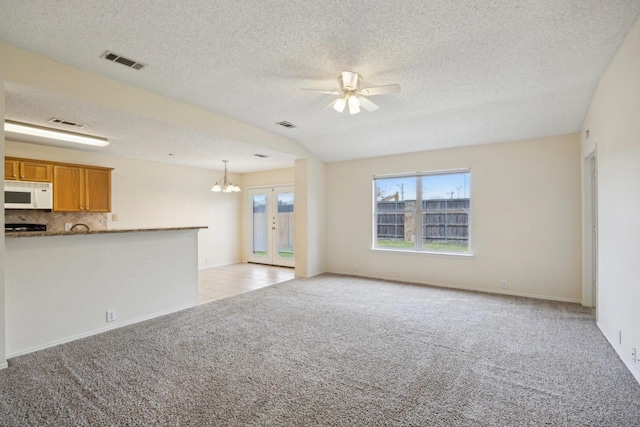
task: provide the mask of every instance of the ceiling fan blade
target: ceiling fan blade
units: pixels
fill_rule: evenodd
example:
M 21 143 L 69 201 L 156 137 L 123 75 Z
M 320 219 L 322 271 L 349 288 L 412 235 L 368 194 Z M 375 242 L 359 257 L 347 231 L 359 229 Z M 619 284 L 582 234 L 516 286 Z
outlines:
M 327 90 L 309 89 L 304 88 L 300 90 L 307 91 L 316 92 L 318 93 L 334 95 L 340 95 L 343 93 L 340 91 L 332 90 L 334 91 Z
M 391 94 L 400 93 L 400 84 L 393 84 L 389 85 L 370 87 L 361 89 L 359 93 L 362 95 L 370 96 L 379 95 Z
M 360 102 L 360 106 L 369 112 L 371 112 L 375 111 L 379 109 L 379 106 L 374 103 L 363 96 L 359 96 L 357 97 Z
M 346 104 L 346 100 L 343 98 L 339 98 L 332 101 L 328 104 L 323 107 L 322 109 L 328 109 L 332 108 L 338 112 L 340 113 L 344 111 Z
M 340 98 L 333 100 L 322 108 L 323 110 L 325 109 L 329 109 L 333 107 Z

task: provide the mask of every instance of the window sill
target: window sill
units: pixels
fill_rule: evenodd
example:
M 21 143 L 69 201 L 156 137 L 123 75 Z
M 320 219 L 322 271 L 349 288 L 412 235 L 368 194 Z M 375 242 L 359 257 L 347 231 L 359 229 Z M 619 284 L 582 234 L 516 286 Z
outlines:
M 445 252 L 443 251 L 423 251 L 411 250 L 399 249 L 377 248 L 370 248 L 371 252 L 388 253 L 409 254 L 414 255 L 439 256 L 461 258 L 474 258 L 476 254 L 470 253 Z

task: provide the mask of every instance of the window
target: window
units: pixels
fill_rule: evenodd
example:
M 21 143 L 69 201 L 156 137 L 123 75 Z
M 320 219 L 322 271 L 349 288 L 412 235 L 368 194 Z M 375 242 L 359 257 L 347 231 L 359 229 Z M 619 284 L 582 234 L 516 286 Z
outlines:
M 443 172 L 432 172 L 410 175 L 374 177 L 375 200 L 374 207 L 374 248 L 381 249 L 455 253 L 469 253 L 470 175 L 469 169 Z

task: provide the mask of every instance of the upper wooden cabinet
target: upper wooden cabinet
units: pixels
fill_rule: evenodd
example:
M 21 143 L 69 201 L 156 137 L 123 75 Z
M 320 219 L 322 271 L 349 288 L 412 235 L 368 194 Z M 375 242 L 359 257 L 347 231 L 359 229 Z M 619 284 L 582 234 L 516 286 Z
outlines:
M 29 159 L 5 157 L 5 180 L 17 180 L 47 182 L 53 182 L 53 211 L 66 212 L 111 212 L 111 174 L 112 168 L 84 165 L 58 163 Z
M 84 212 L 84 189 L 83 168 L 72 166 L 54 165 L 53 170 L 54 185 L 53 188 L 53 211 L 74 212 Z
M 68 165 L 53 165 L 54 187 L 54 193 L 53 210 L 65 212 L 111 212 L 111 169 L 104 168 L 84 167 Z
M 85 168 L 84 175 L 85 210 L 89 212 L 111 212 L 111 170 L 105 169 L 89 168 Z
M 19 176 L 19 161 L 15 160 L 5 159 L 5 180 L 17 180 Z
M 5 158 L 5 179 L 10 180 L 35 181 L 38 182 L 52 182 L 52 164 L 50 163 L 30 160 L 12 159 L 14 158 Z

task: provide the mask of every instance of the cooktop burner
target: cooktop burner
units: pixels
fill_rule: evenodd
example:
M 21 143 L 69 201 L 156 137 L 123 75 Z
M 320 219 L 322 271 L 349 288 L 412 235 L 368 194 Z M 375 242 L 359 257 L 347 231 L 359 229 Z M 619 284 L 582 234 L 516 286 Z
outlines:
M 41 224 L 19 223 L 10 223 L 5 225 L 5 232 L 27 232 L 46 231 L 46 224 Z

